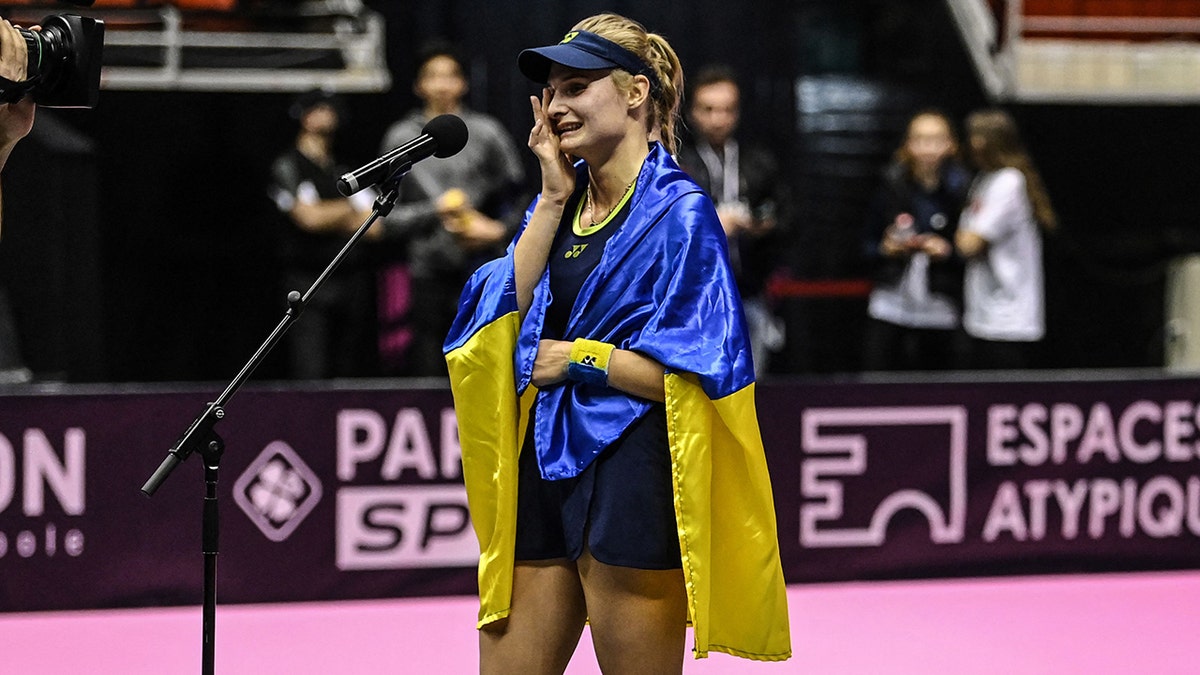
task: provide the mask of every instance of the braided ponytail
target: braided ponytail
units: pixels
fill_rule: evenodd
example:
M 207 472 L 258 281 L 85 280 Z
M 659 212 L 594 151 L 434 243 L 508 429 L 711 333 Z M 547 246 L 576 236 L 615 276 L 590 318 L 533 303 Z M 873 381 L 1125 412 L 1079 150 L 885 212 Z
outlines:
M 574 26 L 572 30 L 584 30 L 594 33 L 623 47 L 636 55 L 654 70 L 660 84 L 659 88 L 652 89 L 648 119 L 648 131 L 660 130 L 663 146 L 672 154 L 676 153 L 676 123 L 679 117 L 683 87 L 683 76 L 682 67 L 677 55 L 665 38 L 658 34 L 650 33 L 638 22 L 616 14 L 606 13 L 584 19 Z M 614 74 L 614 80 L 622 89 L 630 86 L 633 76 L 618 69 Z

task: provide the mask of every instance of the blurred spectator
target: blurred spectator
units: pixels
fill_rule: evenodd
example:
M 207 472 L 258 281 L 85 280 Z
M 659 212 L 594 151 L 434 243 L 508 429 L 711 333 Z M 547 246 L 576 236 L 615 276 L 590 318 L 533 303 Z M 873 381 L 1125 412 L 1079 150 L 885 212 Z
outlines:
M 26 382 L 32 379 L 32 374 L 24 365 L 19 346 L 16 327 L 13 318 L 6 290 L 0 285 L 0 384 Z M 27 97 L 16 103 L 0 104 L 0 170 L 4 167 L 11 152 L 18 142 L 31 131 L 35 115 L 35 106 L 31 98 Z M 27 50 L 25 39 L 7 20 L 0 19 L 0 77 L 15 82 L 26 80 Z M 0 200 L 0 213 L 2 213 L 2 200 Z
M 774 155 L 764 148 L 740 142 L 735 136 L 740 118 L 740 90 L 732 70 L 724 66 L 712 65 L 700 69 L 695 77 L 688 118 L 694 138 L 685 139 L 678 156 L 680 166 L 710 194 L 728 239 L 730 259 L 744 303 L 756 375 L 766 373 L 771 354 L 784 346 L 784 325 L 768 305 L 765 293 L 766 283 L 779 260 L 786 216 L 786 185 Z
M 470 132 L 466 148 L 452 157 L 421 162 L 401 181 L 398 204 L 384 222 L 386 238 L 403 243 L 406 249 L 405 262 L 382 271 L 380 307 L 380 348 L 385 372 L 404 375 L 431 376 L 447 374 L 441 347 L 456 313 L 458 297 L 468 277 L 481 263 L 502 253 L 523 213 L 516 208 L 523 177 L 523 167 L 516 146 L 499 122 L 492 117 L 467 109 L 462 101 L 469 89 L 465 63 L 453 45 L 440 41 L 427 44 L 419 54 L 414 91 L 423 104 L 387 129 L 381 148 L 383 153 L 418 136 L 427 121 L 441 114 L 454 114 L 462 118 Z
M 290 219 L 284 231 L 282 250 L 286 288 L 304 293 L 325 269 L 372 210 L 373 190 L 364 190 L 347 199 L 336 190 L 337 178 L 347 170 L 337 164 L 333 155 L 334 136 L 344 115 L 342 102 L 336 96 L 320 91 L 312 91 L 298 97 L 288 112 L 300 125 L 294 145 L 275 160 L 272 169 L 271 195 L 280 210 Z M 333 275 L 328 278 L 287 334 L 286 342 L 290 351 L 290 376 L 299 380 L 372 375 L 373 349 L 372 275 L 363 250 L 352 250 Z
M 970 191 L 969 202 L 962 215 L 956 239 L 957 249 L 966 260 L 963 327 L 970 338 L 970 365 L 975 368 L 1025 368 L 1033 364 L 1032 346 L 1043 338 L 1045 332 L 1041 229 L 1049 233 L 1057 227 L 1057 219 L 1040 177 L 1022 143 L 1014 119 L 1003 110 L 993 109 L 972 112 L 966 123 L 971 162 L 981 171 Z
M 963 267 L 953 248 L 954 235 L 970 184 L 970 174 L 958 159 L 958 144 L 950 120 L 938 111 L 920 111 L 909 121 L 904 141 L 883 173 L 882 184 L 869 209 L 864 229 L 864 256 L 874 264 L 874 285 L 870 295 L 862 365 L 864 370 L 944 370 L 962 365 L 957 350 Z

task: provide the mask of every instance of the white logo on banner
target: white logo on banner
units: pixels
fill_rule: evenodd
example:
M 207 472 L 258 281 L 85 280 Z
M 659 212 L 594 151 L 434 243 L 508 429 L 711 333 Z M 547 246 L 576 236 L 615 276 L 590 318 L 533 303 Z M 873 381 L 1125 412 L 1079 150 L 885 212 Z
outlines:
M 48 436 L 42 429 L 30 428 L 24 430 L 20 444 L 15 444 L 0 433 L 0 515 L 7 515 L 5 522 L 23 524 L 18 529 L 10 531 L 0 526 L 0 560 L 10 555 L 27 559 L 37 556 L 54 557 L 60 550 L 70 557 L 78 557 L 84 553 L 84 533 L 78 528 L 60 529 L 59 524 L 47 518 L 61 517 L 70 518 L 84 515 L 86 495 L 86 434 L 82 428 L 71 427 L 64 431 L 61 457 Z
M 966 513 L 967 412 L 962 406 L 931 406 L 923 407 L 810 408 L 804 412 L 802 426 L 803 449 L 809 455 L 802 464 L 802 493 L 806 499 L 816 499 L 801 505 L 801 544 L 812 547 L 880 546 L 885 540 L 889 522 L 901 509 L 915 509 L 929 521 L 931 540 L 936 543 L 962 542 L 964 536 Z M 881 500 L 866 527 L 837 527 L 837 521 L 843 517 L 847 492 L 844 482 L 835 477 L 851 477 L 866 474 L 870 456 L 895 449 L 889 448 L 868 448 L 867 438 L 863 434 L 845 430 L 835 433 L 830 427 L 935 426 L 945 425 L 948 431 L 946 444 L 936 451 L 945 453 L 948 464 L 948 503 L 943 504 L 926 492 L 915 489 L 899 489 Z
M 1124 540 L 1143 535 L 1157 539 L 1200 534 L 1200 477 L 1187 474 L 1200 458 L 1200 406 L 1189 400 L 1154 401 L 1139 400 L 1122 407 L 1101 400 L 1086 406 L 1068 402 L 991 405 L 988 409 L 986 459 L 990 467 L 1025 467 L 1036 471 L 1044 467 L 1072 467 L 1075 473 L 1039 476 L 1031 472 L 1016 480 L 1006 480 L 998 486 L 982 532 L 984 542 L 1011 536 L 1015 541 L 1039 541 L 1056 535 L 1067 541 L 1083 537 L 1098 540 L 1115 534 Z M 1150 465 L 1159 473 L 1148 475 Z
M 337 417 L 337 474 L 341 481 L 377 480 L 391 485 L 356 486 L 344 485 L 337 492 L 336 559 L 339 570 L 392 569 L 434 567 L 469 567 L 478 564 L 479 548 L 470 520 L 465 488 L 461 481 L 462 469 L 455 414 L 452 408 L 442 410 L 437 428 L 436 445 L 420 408 L 400 408 L 390 421 L 377 411 L 366 409 L 345 409 Z M 393 484 L 401 480 L 417 482 Z
M 274 441 L 267 446 L 236 481 L 233 492 L 236 503 L 268 539 L 277 542 L 285 541 L 313 509 L 321 498 L 322 490 L 319 479 L 288 444 L 282 441 Z
M 455 567 L 476 565 L 479 558 L 479 548 L 470 521 L 465 491 L 463 485 L 384 487 L 343 487 L 337 493 L 337 564 L 339 569 L 386 569 L 412 567 Z

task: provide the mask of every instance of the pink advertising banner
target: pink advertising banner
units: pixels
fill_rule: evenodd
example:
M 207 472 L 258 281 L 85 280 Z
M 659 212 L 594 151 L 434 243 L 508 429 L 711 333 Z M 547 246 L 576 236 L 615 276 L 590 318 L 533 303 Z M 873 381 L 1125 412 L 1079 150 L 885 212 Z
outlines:
M 1200 568 L 1200 383 L 1192 379 L 1115 379 L 970 382 L 857 382 L 773 381 L 758 387 L 759 413 L 774 489 L 785 574 L 789 582 Z M 216 429 L 225 443 L 218 484 L 221 513 L 217 597 L 222 604 L 474 593 L 477 550 L 463 492 L 455 413 L 448 390 L 389 381 L 343 387 L 247 388 L 232 400 Z M 0 612 L 197 604 L 202 590 L 201 512 L 205 488 L 201 458 L 194 456 L 176 469 L 151 499 L 139 490 L 214 392 L 193 386 L 156 389 L 63 388 L 0 394 Z

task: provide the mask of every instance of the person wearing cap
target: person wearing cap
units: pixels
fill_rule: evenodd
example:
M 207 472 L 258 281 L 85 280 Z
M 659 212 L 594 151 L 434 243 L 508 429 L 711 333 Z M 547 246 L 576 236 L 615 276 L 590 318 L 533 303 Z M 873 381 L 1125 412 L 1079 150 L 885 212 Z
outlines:
M 787 607 L 769 479 L 755 414 L 753 368 L 739 294 L 729 265 L 726 240 L 711 200 L 671 159 L 683 77 L 678 58 L 666 40 L 627 18 L 603 13 L 581 21 L 556 45 L 526 50 L 517 59 L 523 74 L 546 87 L 530 100 L 534 119 L 528 142 L 541 167 L 542 187 L 506 256 L 482 266 L 463 289 L 460 311 L 445 346 L 458 422 L 468 500 L 480 546 L 480 672 L 564 672 L 587 621 L 601 669 L 607 672 L 682 672 L 687 623 L 692 625 L 696 658 L 718 651 L 763 661 L 790 657 Z
M 403 249 L 398 263 L 385 267 L 381 273 L 380 342 L 383 371 L 394 375 L 445 376 L 447 370 L 440 349 L 457 310 L 457 297 L 467 278 L 480 264 L 500 255 L 520 220 L 524 170 L 516 144 L 497 119 L 467 107 L 463 101 L 468 91 L 466 64 L 456 46 L 443 40 L 431 40 L 420 49 L 413 89 L 422 104 L 389 127 L 381 144 L 381 154 L 420 135 L 425 124 L 439 115 L 454 114 L 467 125 L 469 140 L 463 150 L 449 157 L 414 165 L 401 183 L 397 206 L 382 222 L 385 239 Z
M 336 189 L 337 178 L 346 171 L 333 157 L 334 136 L 344 115 L 341 99 L 328 92 L 316 90 L 299 95 L 288 110 L 299 126 L 293 145 L 274 160 L 269 194 L 287 221 L 281 232 L 281 252 L 284 268 L 286 290 L 306 291 L 371 213 L 374 193 L 367 189 L 345 199 Z M 319 379 L 370 375 L 372 371 L 373 335 L 374 317 L 371 308 L 371 274 L 364 251 L 355 248 L 313 297 L 286 337 L 289 354 L 289 376 L 296 379 Z

